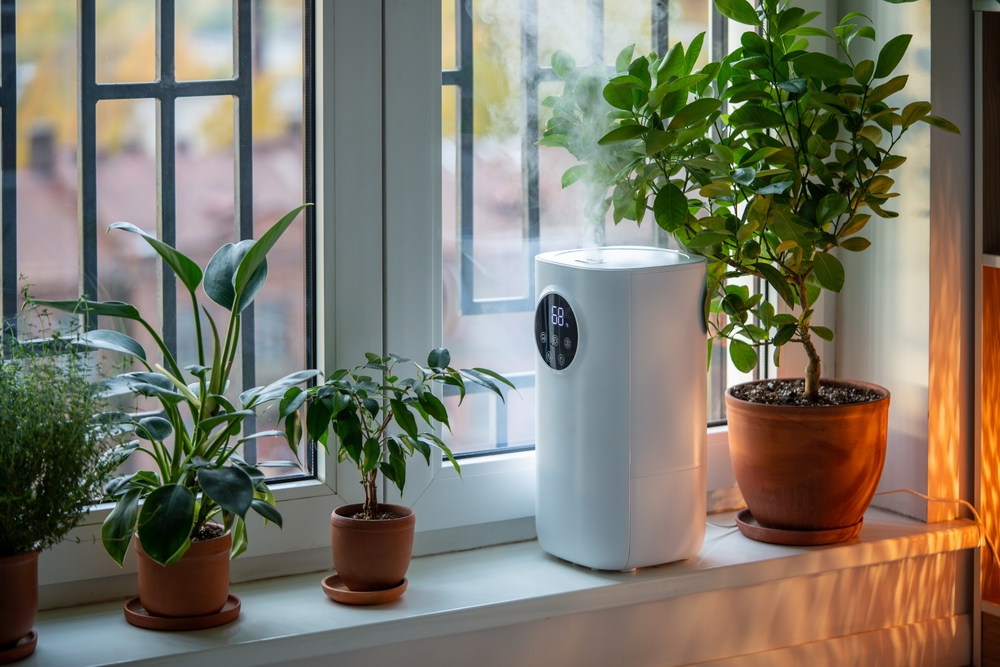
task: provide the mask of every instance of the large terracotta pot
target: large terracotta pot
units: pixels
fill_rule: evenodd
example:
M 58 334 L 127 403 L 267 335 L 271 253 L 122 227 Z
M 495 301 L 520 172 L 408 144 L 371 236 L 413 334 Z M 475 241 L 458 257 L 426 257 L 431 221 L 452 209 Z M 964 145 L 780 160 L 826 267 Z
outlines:
M 228 531 L 225 535 L 212 539 L 193 542 L 183 557 L 173 565 L 163 566 L 152 560 L 143 550 L 137 536 L 135 541 L 138 560 L 139 595 L 142 606 L 152 615 L 170 617 L 192 617 L 213 614 L 221 610 L 228 600 L 229 590 L 230 555 L 232 536 Z
M 734 398 L 731 388 L 726 394 L 729 443 L 735 476 L 747 505 L 755 520 L 763 527 L 785 530 L 812 531 L 830 530 L 852 526 L 860 522 L 875 492 L 884 466 L 890 393 L 885 389 L 873 384 L 843 380 L 823 380 L 824 384 L 840 384 L 876 390 L 884 397 L 870 402 L 850 405 L 805 407 L 758 404 Z
M 0 648 L 18 641 L 30 632 L 36 619 L 38 603 L 38 552 L 34 551 L 24 554 L 4 557 L 0 558 Z
M 350 518 L 362 510 L 362 504 L 352 504 L 336 508 L 331 517 L 331 537 L 334 566 L 343 584 L 353 591 L 374 591 L 392 588 L 400 584 L 409 566 L 414 538 L 415 516 L 411 509 L 400 505 L 380 504 L 378 508 L 400 514 L 402 518 L 383 520 L 366 520 Z

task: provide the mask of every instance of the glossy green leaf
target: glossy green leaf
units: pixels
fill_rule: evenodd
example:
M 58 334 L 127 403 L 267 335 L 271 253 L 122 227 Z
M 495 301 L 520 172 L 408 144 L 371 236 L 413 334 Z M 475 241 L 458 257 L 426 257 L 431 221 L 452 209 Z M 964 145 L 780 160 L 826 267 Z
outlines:
M 900 62 L 905 54 L 912 36 L 907 34 L 903 34 L 895 37 L 887 42 L 880 51 L 875 72 L 875 78 L 884 78 L 890 75 Z
M 904 89 L 908 80 L 908 75 L 901 75 L 891 79 L 885 83 L 874 88 L 868 96 L 868 100 L 869 104 L 883 100 L 891 95 Z
M 824 288 L 828 289 L 834 292 L 840 292 L 844 284 L 845 278 L 845 273 L 844 268 L 840 261 L 830 253 L 818 251 L 813 255 L 814 270 L 816 277 Z
M 657 80 L 659 83 L 666 82 L 671 77 L 679 77 L 684 74 L 685 60 L 684 48 L 681 42 L 677 42 L 665 55 L 657 70 Z
M 199 468 L 197 475 L 197 480 L 205 494 L 222 508 L 244 518 L 253 501 L 254 485 L 249 475 L 243 470 L 235 466 L 218 468 Z
M 148 417 L 140 420 L 136 428 L 136 435 L 147 440 L 161 442 L 171 435 L 173 431 L 173 427 L 169 421 L 161 417 Z
M 676 113 L 668 126 L 667 130 L 673 130 L 688 127 L 703 120 L 721 107 L 722 101 L 714 98 L 702 98 L 692 102 Z
M 734 111 L 729 118 L 729 125 L 734 128 L 751 129 L 761 129 L 775 127 L 780 127 L 784 125 L 784 120 L 780 114 L 772 110 L 760 106 L 747 104 Z
M 253 240 L 245 240 L 235 244 L 225 244 L 216 251 L 206 268 L 204 278 L 204 288 L 207 295 L 216 303 L 231 311 L 235 308 L 238 313 L 248 306 L 262 287 L 267 277 L 267 261 L 261 262 L 252 278 L 244 288 L 241 295 L 239 304 L 235 304 L 236 294 L 234 279 L 239 266 L 254 245 Z
M 782 273 L 771 265 L 762 262 L 756 264 L 754 267 L 767 281 L 771 285 L 786 304 L 792 309 L 795 304 L 795 299 L 793 291 L 787 280 Z
M 113 351 L 146 360 L 146 353 L 142 346 L 134 339 L 117 331 L 97 329 L 85 333 L 77 339 L 89 348 Z
M 734 339 L 729 341 L 729 347 L 730 357 L 737 369 L 743 373 L 748 373 L 756 366 L 758 359 L 756 351 L 753 346 L 739 340 Z
M 671 232 L 675 231 L 686 221 L 688 214 L 687 199 L 683 192 L 675 184 L 667 183 L 662 186 L 654 199 L 653 206 L 654 217 L 658 225 L 666 231 Z
M 849 201 L 845 196 L 838 193 L 835 193 L 824 196 L 820 201 L 816 209 L 816 215 L 817 223 L 822 225 L 835 219 L 847 211 L 849 205 Z
M 623 72 L 627 71 L 633 55 L 635 47 L 635 45 L 633 44 L 626 47 L 620 52 L 616 58 L 616 62 L 615 64 L 617 72 Z M 555 59 L 555 53 L 552 58 Z M 556 53 L 560 53 L 558 50 Z
M 956 134 L 961 134 L 960 129 L 953 123 L 941 117 L 934 115 L 926 115 L 919 119 L 921 121 L 940 129 Z
M 701 53 L 706 33 L 702 31 L 692 39 L 689 44 L 684 57 L 684 75 L 690 75 L 694 68 Z
M 33 304 L 71 313 L 87 314 L 96 316 L 117 317 L 134 320 L 141 320 L 140 313 L 135 306 L 123 302 L 115 301 L 98 302 L 85 299 L 77 300 L 32 300 Z
M 860 252 L 870 247 L 871 243 L 870 241 L 862 237 L 854 237 L 840 241 L 838 245 L 846 250 L 854 252 Z
M 722 232 L 717 232 L 705 231 L 697 234 L 684 244 L 691 249 L 697 249 L 721 243 L 731 237 L 728 233 Z
M 859 62 L 854 69 L 854 78 L 863 85 L 867 85 L 873 79 L 875 68 L 874 60 L 866 59 Z
M 445 368 L 449 366 L 451 362 L 451 356 L 449 350 L 446 348 L 435 348 L 428 354 L 427 365 L 431 368 Z
M 416 421 L 412 414 L 404 403 L 394 398 L 389 401 L 393 412 L 393 416 L 402 429 L 412 438 L 416 438 L 418 434 Z
M 289 212 L 277 222 L 255 242 L 239 263 L 233 282 L 236 293 L 241 294 L 254 280 L 254 275 L 263 263 L 268 253 L 299 214 L 311 203 L 298 207 Z
M 122 566 L 135 529 L 139 506 L 138 504 L 141 491 L 139 488 L 131 488 L 122 497 L 118 499 L 112 511 L 106 518 L 102 526 L 102 541 L 106 550 L 116 563 Z
M 745 25 L 760 26 L 761 22 L 756 12 L 747 0 L 715 0 L 715 5 L 721 15 Z
M 631 140 L 637 138 L 646 132 L 647 128 L 640 125 L 623 125 L 612 130 L 599 139 L 598 145 L 606 145 L 619 142 Z
M 924 101 L 917 101 L 909 104 L 900 112 L 902 128 L 906 129 L 929 114 L 931 110 L 931 103 Z
M 459 371 L 464 377 L 483 387 L 488 389 L 498 396 L 503 400 L 503 394 L 492 378 L 474 369 L 464 368 Z
M 251 508 L 266 520 L 276 524 L 280 528 L 284 527 L 281 514 L 275 507 L 261 499 L 254 498 L 251 502 Z
M 830 329 L 826 327 L 818 326 L 810 326 L 810 331 L 815 334 L 820 338 L 828 342 L 833 341 L 834 337 L 834 332 Z
M 515 385 L 506 377 L 489 369 L 478 367 L 473 367 L 471 370 L 494 379 L 511 388 L 516 390 Z M 470 370 L 470 369 L 463 369 L 466 370 Z
M 795 59 L 794 64 L 796 71 L 802 74 L 826 80 L 839 80 L 853 77 L 854 70 L 850 65 L 838 59 L 821 52 L 809 52 Z
M 156 562 L 162 565 L 172 564 L 180 559 L 190 546 L 190 536 L 195 520 L 195 497 L 191 490 L 179 484 L 170 484 L 156 489 L 149 494 L 139 513 L 137 531 L 143 550 Z
M 200 284 L 203 276 L 201 268 L 192 260 L 172 247 L 130 223 L 124 222 L 119 222 L 111 225 L 107 229 L 118 229 L 139 235 L 151 246 L 182 282 L 189 291 L 194 292 Z
M 447 411 L 443 403 L 432 393 L 428 391 L 424 393 L 419 399 L 419 403 L 427 413 L 429 415 L 439 422 L 443 423 L 450 430 Z
M 553 53 L 551 60 L 551 64 L 553 71 L 562 81 L 567 81 L 576 66 L 575 60 L 571 54 L 562 50 L 558 50 Z
M 563 175 L 561 181 L 562 188 L 567 188 L 585 175 L 588 168 L 587 165 L 576 165 L 566 170 Z
M 626 111 L 632 110 L 632 89 L 626 86 L 609 83 L 603 89 L 602 93 L 604 98 L 612 107 Z

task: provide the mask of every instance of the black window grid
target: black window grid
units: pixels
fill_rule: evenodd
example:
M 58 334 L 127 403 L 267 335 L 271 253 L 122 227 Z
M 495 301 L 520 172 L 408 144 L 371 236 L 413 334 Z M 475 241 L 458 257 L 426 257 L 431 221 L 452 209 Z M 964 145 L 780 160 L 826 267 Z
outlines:
M 175 0 L 156 0 L 156 78 L 151 82 L 98 83 L 96 79 L 96 16 L 94 0 L 77 0 L 78 93 L 78 201 L 80 292 L 93 298 L 98 296 L 96 111 L 98 102 L 110 100 L 152 99 L 156 101 L 157 237 L 172 246 L 176 245 L 176 176 L 175 107 L 176 99 L 207 96 L 232 96 L 234 105 L 235 222 L 234 237 L 238 240 L 253 238 L 252 81 L 252 0 L 233 0 L 233 75 L 230 79 L 177 81 L 175 74 Z M 0 0 L 0 218 L 0 280 L 2 284 L 2 316 L 7 330 L 15 330 L 18 308 L 16 153 L 16 0 Z M 304 201 L 315 202 L 315 39 L 314 34 L 315 0 L 305 0 L 303 22 L 304 75 L 303 90 Z M 316 366 L 315 208 L 304 210 L 305 237 L 306 367 Z M 177 350 L 176 281 L 172 271 L 158 258 L 158 313 L 162 339 L 174 355 Z M 241 358 L 243 390 L 255 386 L 255 324 L 252 305 L 244 311 L 241 321 Z M 256 445 L 251 441 L 244 445 L 244 459 L 256 463 Z M 316 450 L 311 442 L 306 460 L 310 471 L 315 470 Z M 255 432 L 256 421 L 252 417 L 244 422 L 245 436 Z M 88 316 L 82 324 L 87 330 L 97 327 L 97 316 Z

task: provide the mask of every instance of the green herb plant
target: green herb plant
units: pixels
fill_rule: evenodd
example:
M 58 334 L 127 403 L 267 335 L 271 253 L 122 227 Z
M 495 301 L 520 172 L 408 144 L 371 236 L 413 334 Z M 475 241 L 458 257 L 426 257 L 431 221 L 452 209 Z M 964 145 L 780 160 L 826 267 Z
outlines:
M 378 518 L 378 476 L 379 472 L 403 493 L 406 477 L 406 459 L 419 452 L 429 465 L 434 446 L 440 448 L 460 474 L 460 466 L 449 448 L 433 431 L 420 431 L 418 417 L 433 429 L 436 422 L 450 429 L 448 413 L 444 403 L 433 394 L 433 384 L 444 384 L 457 387 L 461 403 L 465 396 L 467 380 L 483 387 L 505 400 L 498 382 L 513 388 L 513 384 L 503 376 L 485 368 L 453 369 L 448 349 L 438 348 L 429 352 L 426 367 L 394 354 L 383 356 L 367 352 L 367 363 L 352 370 L 340 369 L 328 376 L 324 384 L 305 389 L 295 386 L 286 390 L 280 404 L 280 415 L 284 419 L 289 443 L 297 443 L 302 436 L 301 413 L 305 411 L 305 424 L 308 435 L 329 450 L 329 439 L 336 438 L 338 462 L 350 461 L 357 467 L 364 491 L 362 517 L 370 520 Z M 411 377 L 401 377 L 400 365 L 411 365 L 414 371 Z
M 138 534 L 144 551 L 162 566 L 178 562 L 208 522 L 220 521 L 233 538 L 231 554 L 234 558 L 247 549 L 246 514 L 251 510 L 280 527 L 282 520 L 263 473 L 238 455 L 239 445 L 254 437 L 284 435 L 284 431 L 263 431 L 235 441 L 244 423 L 261 406 L 282 398 L 289 387 L 311 380 L 319 371 L 299 371 L 266 386 L 243 391 L 236 406 L 226 397 L 232 367 L 237 354 L 241 315 L 262 288 L 268 272 L 266 255 L 304 207 L 299 207 L 284 216 L 259 239 L 221 246 L 203 270 L 189 257 L 129 223 L 116 223 L 108 227 L 139 235 L 153 248 L 189 292 L 193 309 L 198 363 L 182 369 L 155 329 L 140 314 L 134 305 L 113 301 L 36 301 L 38 305 L 91 316 L 115 317 L 135 321 L 151 335 L 162 355 L 163 363 L 153 363 L 137 340 L 114 330 L 98 329 L 83 333 L 76 341 L 82 348 L 123 353 L 145 367 L 145 371 L 124 373 L 100 381 L 100 398 L 147 397 L 158 401 L 161 409 L 153 413 L 106 411 L 100 421 L 135 434 L 138 438 L 112 450 L 116 466 L 140 451 L 155 461 L 155 470 L 144 470 L 114 478 L 106 487 L 106 498 L 116 503 L 101 529 L 104 547 L 121 566 L 134 533 Z M 208 297 L 231 313 L 223 338 L 208 310 L 200 306 L 196 291 L 202 284 Z
M 40 316 L 38 322 L 22 317 L 22 330 L 41 324 L 50 344 L 41 346 L 19 339 L 12 328 L 2 337 L 7 356 L 0 365 L 0 558 L 46 549 L 62 540 L 77 523 L 93 499 L 100 496 L 102 485 L 112 471 L 106 453 L 110 442 L 105 431 L 91 419 L 103 410 L 107 402 L 93 391 L 92 375 L 95 371 L 86 352 L 66 343 L 63 335 L 51 332 L 47 319 Z

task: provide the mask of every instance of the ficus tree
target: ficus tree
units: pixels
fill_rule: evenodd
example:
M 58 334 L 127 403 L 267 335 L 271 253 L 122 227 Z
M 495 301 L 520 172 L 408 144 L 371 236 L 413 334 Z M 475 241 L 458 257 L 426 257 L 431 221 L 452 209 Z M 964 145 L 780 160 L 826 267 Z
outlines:
M 283 398 L 288 388 L 308 381 L 319 373 L 314 370 L 296 372 L 268 385 L 243 392 L 235 405 L 227 396 L 232 368 L 238 351 L 241 316 L 262 288 L 268 273 L 266 256 L 304 207 L 297 208 L 278 221 L 259 239 L 221 246 L 203 271 L 195 262 L 171 246 L 128 223 L 115 223 L 108 228 L 138 234 L 160 257 L 190 294 L 194 320 L 198 363 L 182 368 L 157 332 L 130 303 L 84 299 L 73 301 L 34 301 L 36 305 L 92 316 L 119 318 L 135 321 L 152 336 L 164 362 L 154 363 L 140 343 L 126 334 L 106 329 L 89 330 L 72 341 L 81 348 L 122 353 L 146 369 L 102 379 L 98 389 L 103 400 L 146 397 L 158 401 L 160 409 L 151 412 L 111 410 L 97 416 L 97 422 L 121 431 L 134 433 L 135 438 L 111 450 L 115 468 L 139 451 L 149 456 L 156 468 L 113 478 L 106 487 L 106 498 L 116 504 L 101 528 L 104 547 L 116 562 L 123 563 L 133 534 L 138 534 L 144 551 L 156 562 L 166 566 L 179 561 L 206 523 L 218 520 L 233 536 L 231 556 L 235 558 L 247 548 L 246 515 L 251 510 L 280 527 L 282 520 L 262 471 L 242 459 L 237 450 L 246 440 L 267 436 L 284 436 L 284 430 L 262 431 L 238 440 L 244 422 L 260 407 Z M 223 337 L 209 312 L 199 304 L 197 290 L 202 285 L 209 298 L 230 312 Z
M 907 160 L 895 150 L 901 137 L 918 121 L 957 134 L 958 127 L 931 112 L 931 104 L 919 100 L 901 108 L 891 105 L 890 96 L 906 88 L 907 75 L 896 72 L 912 37 L 902 34 L 887 41 L 875 59 L 859 59 L 851 49 L 863 40 L 876 41 L 876 31 L 865 14 L 847 13 L 832 33 L 809 24 L 820 15 L 783 0 L 763 0 L 756 9 L 746 0 L 714 0 L 722 15 L 752 28 L 741 37 L 741 45 L 719 62 L 705 66 L 685 95 L 685 108 L 713 108 L 702 123 L 682 128 L 667 119 L 672 111 L 654 91 L 661 86 L 681 88 L 691 75 L 682 70 L 649 83 L 629 72 L 650 62 L 629 61 L 630 51 L 618 59 L 619 73 L 604 83 L 604 117 L 598 108 L 588 116 L 604 120 L 594 126 L 604 133 L 596 143 L 622 159 L 621 170 L 594 169 L 595 153 L 569 150 L 587 164 L 576 167 L 581 175 L 597 174 L 607 203 L 625 202 L 623 216 L 640 221 L 649 207 L 657 224 L 689 250 L 709 259 L 709 279 L 704 316 L 714 338 L 727 340 L 730 357 L 739 371 L 753 370 L 761 347 L 772 346 L 776 365 L 785 344 L 800 343 L 808 356 L 804 391 L 809 401 L 818 399 L 822 367 L 814 337 L 832 341 L 832 330 L 812 324 L 813 308 L 823 289 L 840 292 L 847 277 L 837 253 L 864 251 L 871 243 L 860 234 L 873 216 L 887 219 L 899 215 L 885 206 L 894 197 L 892 172 Z M 768 300 L 729 280 L 753 275 L 770 285 L 789 310 L 780 314 Z M 838 58 L 811 47 L 809 39 L 830 40 L 838 51 Z M 673 49 L 654 68 L 660 72 L 673 55 Z M 700 50 L 700 36 L 688 51 Z

